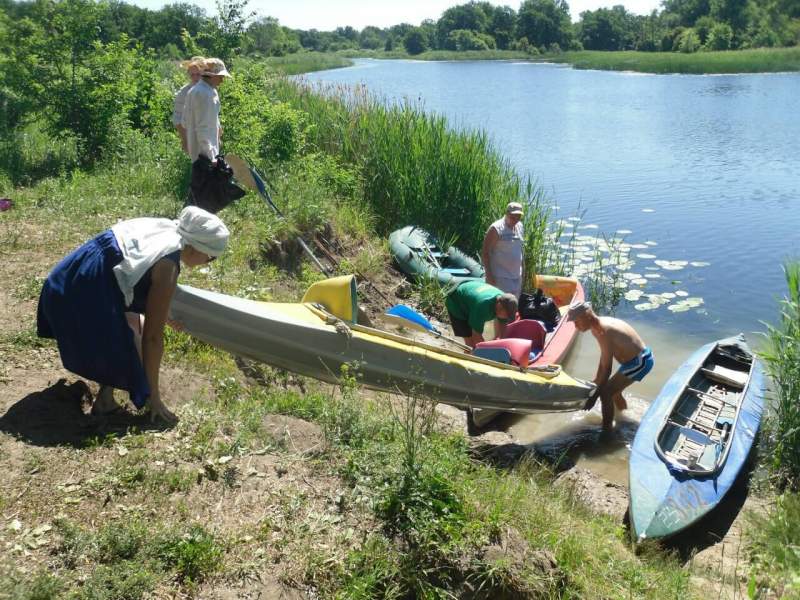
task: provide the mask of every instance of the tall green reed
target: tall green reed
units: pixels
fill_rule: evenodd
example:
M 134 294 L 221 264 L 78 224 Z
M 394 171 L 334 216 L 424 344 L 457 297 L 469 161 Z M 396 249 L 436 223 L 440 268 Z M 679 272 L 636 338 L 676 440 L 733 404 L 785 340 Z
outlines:
M 518 201 L 529 207 L 528 220 L 544 209 L 540 190 L 527 179 L 519 175 L 493 145 L 485 132 L 451 128 L 445 117 L 425 112 L 422 106 L 410 102 L 388 103 L 370 94 L 362 87 L 329 86 L 321 88 L 283 79 L 275 84 L 272 91 L 276 99 L 287 102 L 309 114 L 314 127 L 309 136 L 317 147 L 359 167 L 364 181 L 364 197 L 375 213 L 378 233 L 384 234 L 399 226 L 412 223 L 434 232 L 439 238 L 454 238 L 463 249 L 475 253 L 479 251 L 487 226 L 502 215 L 508 201 Z
M 760 355 L 765 362 L 767 370 L 776 386 L 774 410 L 766 422 L 770 444 L 774 446 L 770 456 L 771 467 L 782 483 L 788 484 L 796 489 L 800 486 L 800 400 L 800 317 L 800 260 L 786 263 L 784 268 L 788 289 L 788 296 L 781 302 L 780 319 L 777 326 L 767 325 L 767 347 Z

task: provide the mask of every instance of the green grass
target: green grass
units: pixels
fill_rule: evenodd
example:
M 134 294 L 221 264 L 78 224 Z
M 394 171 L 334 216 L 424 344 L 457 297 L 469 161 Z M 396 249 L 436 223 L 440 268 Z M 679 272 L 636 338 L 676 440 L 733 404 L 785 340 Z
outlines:
M 299 52 L 280 57 L 267 57 L 262 59 L 267 66 L 275 71 L 285 75 L 294 75 L 316 71 L 346 67 L 352 65 L 352 61 L 345 57 L 340 55 L 329 53 L 307 52 Z
M 646 52 L 624 51 L 612 52 L 594 51 L 566 52 L 562 54 L 543 57 L 547 62 L 568 63 L 579 69 L 591 69 L 661 73 L 708 74 L 800 71 L 800 46 L 790 48 L 768 48 L 728 51 L 700 52 L 689 54 L 673 52 Z
M 748 531 L 749 552 L 752 566 L 750 584 L 751 590 L 759 592 L 761 597 L 800 598 L 800 521 L 800 495 L 796 493 L 786 493 L 778 498 L 777 502 L 765 517 L 751 516 Z
M 506 593 L 546 598 L 691 597 L 688 571 L 666 556 L 637 557 L 626 544 L 623 527 L 607 518 L 592 515 L 566 491 L 555 490 L 549 473 L 531 464 L 506 473 L 472 459 L 464 436 L 439 429 L 429 398 L 409 398 L 401 403 L 360 391 L 357 365 L 343 371 L 336 391 L 301 380 L 302 392 L 285 388 L 289 377 L 264 369 L 258 378 L 264 385 L 243 383 L 236 361 L 229 355 L 174 331 L 166 337 L 166 362 L 210 380 L 211 391 L 179 409 L 181 421 L 174 431 L 97 440 L 77 452 L 87 459 L 112 454 L 85 483 L 95 510 L 108 491 L 116 504 L 140 506 L 141 512 L 78 524 L 63 520 L 53 524 L 60 539 L 47 556 L 53 575 L 0 577 L 0 594 L 18 598 L 140 598 L 149 595 L 201 595 L 204 582 L 250 576 L 280 562 L 296 585 L 314 588 L 322 598 L 396 597 L 445 598 L 469 585 L 482 588 L 490 598 Z M 313 199 L 315 210 L 332 217 L 340 236 L 383 248 L 382 233 L 411 219 L 425 220 L 474 246 L 482 239 L 485 223 L 496 219 L 510 198 L 534 200 L 532 188 L 518 177 L 481 133 L 450 131 L 447 122 L 413 107 L 379 107 L 374 101 L 350 97 L 354 104 L 313 96 L 307 89 L 279 80 L 271 92 L 308 112 L 313 148 L 287 162 L 261 160 L 289 222 L 281 225 L 261 199 L 251 194 L 221 215 L 232 231 L 230 251 L 206 269 L 181 273 L 181 282 L 240 296 L 297 300 L 315 274 L 304 268 L 287 275 L 270 264 L 263 250 L 266 237 L 302 229 L 314 216 L 301 211 L 302 198 Z M 116 220 L 144 214 L 174 216 L 179 209 L 188 165 L 169 132 L 149 138 L 131 133 L 127 159 L 101 163 L 91 172 L 54 173 L 14 191 L 15 209 L 4 214 L 2 224 L 10 230 L 37 230 L 38 236 L 19 235 L 14 250 L 45 252 L 53 260 Z M 200 491 L 227 501 L 243 477 L 218 463 L 222 455 L 240 458 L 267 451 L 280 458 L 285 450 L 264 428 L 264 418 L 277 412 L 317 422 L 325 437 L 325 447 L 303 461 L 300 471 L 336 486 L 336 516 L 351 521 L 327 538 L 317 533 L 321 501 L 329 515 L 328 500 L 291 486 L 264 497 L 265 517 L 245 531 L 217 531 L 231 523 L 195 523 L 189 496 Z M 518 564 L 484 558 L 484 550 L 513 531 L 525 541 Z M 527 558 L 540 549 L 554 556 L 564 576 L 544 577 Z M 28 299 L 36 288 L 31 274 L 13 285 Z M 180 466 L 155 466 L 169 444 Z M 17 348 L 33 347 L 31 331 L 8 341 Z M 373 273 L 381 265 L 357 254 L 352 262 Z M 448 229 L 441 208 L 459 215 L 458 232 Z M 238 551 L 230 536 L 247 534 L 255 540 Z M 323 166 L 309 175 L 305 167 L 312 161 Z M 124 456 L 115 455 L 117 443 L 129 451 Z M 256 547 L 265 553 L 262 562 L 253 558 Z
M 800 262 L 789 262 L 784 266 L 788 292 L 780 307 L 780 320 L 777 326 L 767 325 L 767 346 L 761 355 L 765 362 L 769 374 L 776 385 L 776 396 L 766 420 L 766 431 L 770 448 L 769 459 L 770 466 L 780 482 L 796 489 L 800 488 L 800 406 L 797 401 L 800 396 Z

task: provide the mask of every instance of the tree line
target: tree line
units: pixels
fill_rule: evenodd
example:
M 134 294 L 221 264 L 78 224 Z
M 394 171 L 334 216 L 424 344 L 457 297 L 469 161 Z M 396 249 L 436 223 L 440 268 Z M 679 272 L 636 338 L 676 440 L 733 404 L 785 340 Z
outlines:
M 797 44 L 800 37 L 800 0 L 664 0 L 662 10 L 645 16 L 632 15 L 622 6 L 583 12 L 579 23 L 571 23 L 566 0 L 523 0 L 518 10 L 485 2 L 471 2 L 447 8 L 438 20 L 427 20 L 416 26 L 405 23 L 386 28 L 366 27 L 360 31 L 346 26 L 329 32 L 289 29 L 271 17 L 258 17 L 248 9 L 248 0 L 219 0 L 217 14 L 210 16 L 193 4 L 175 3 L 153 11 L 115 0 L 0 0 L 0 124 L 7 139 L 35 118 L 42 119 L 51 133 L 77 135 L 87 162 L 111 144 L 119 121 L 142 130 L 167 122 L 172 91 L 158 72 L 160 59 L 176 59 L 199 54 L 219 57 L 228 62 L 236 55 L 279 56 L 305 51 L 376 50 L 420 53 L 427 50 L 476 51 L 493 49 L 556 52 L 567 49 L 669 51 L 717 50 Z

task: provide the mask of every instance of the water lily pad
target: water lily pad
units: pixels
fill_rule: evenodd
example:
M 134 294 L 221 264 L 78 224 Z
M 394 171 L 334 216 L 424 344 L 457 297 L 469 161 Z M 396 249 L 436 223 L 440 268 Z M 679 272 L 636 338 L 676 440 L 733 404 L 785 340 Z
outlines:
M 642 303 L 634 305 L 634 308 L 639 311 L 644 311 L 657 309 L 660 306 L 657 304 L 651 303 L 647 302 L 649 303 Z
M 650 303 L 660 305 L 669 303 L 668 299 L 664 298 L 659 294 L 648 294 L 647 297 Z
M 582 220 L 580 219 L 582 218 L 573 216 L 567 218 L 568 221 L 579 222 Z
M 688 263 L 685 261 L 656 260 L 655 263 L 663 269 L 672 271 L 675 270 L 680 270 L 684 268 Z
M 704 299 L 700 297 L 688 297 L 690 298 L 686 298 L 683 302 L 684 302 L 692 308 L 694 308 L 704 304 Z
M 673 304 L 667 307 L 671 312 L 678 313 L 690 311 L 691 307 L 685 304 L 681 303 L 676 303 L 678 304 Z
M 670 300 L 675 298 L 676 296 L 676 294 L 671 292 L 663 292 L 661 295 L 662 297 Z
M 648 246 L 657 246 L 658 244 L 657 242 L 653 241 L 647 241 L 644 243 Z
M 636 256 L 641 259 L 655 259 L 657 255 L 654 255 L 646 253 L 638 253 Z
M 629 283 L 636 285 L 645 285 L 649 282 L 646 278 L 637 278 L 639 279 L 634 279 Z
M 626 272 L 621 275 L 625 279 L 632 280 L 641 278 L 642 276 L 641 274 L 630 272 Z
M 599 227 L 598 225 L 594 224 L 586 224 L 588 225 L 581 226 L 580 229 L 598 229 Z
M 685 291 L 682 290 L 678 290 L 674 292 L 676 296 L 681 297 L 688 297 L 689 295 L 689 293 Z
M 657 273 L 647 273 L 643 276 L 646 278 L 651 279 L 656 279 L 661 278 L 661 275 Z
M 634 302 L 638 301 L 644 293 L 642 290 L 637 289 L 633 289 L 625 293 L 624 298 L 629 301 Z
M 699 261 L 693 261 L 689 263 L 689 264 L 694 267 L 705 267 L 710 266 L 711 263 L 707 262 Z
M 616 233 L 622 235 L 627 235 L 633 233 L 631 230 L 625 229 L 620 229 L 615 232 Z

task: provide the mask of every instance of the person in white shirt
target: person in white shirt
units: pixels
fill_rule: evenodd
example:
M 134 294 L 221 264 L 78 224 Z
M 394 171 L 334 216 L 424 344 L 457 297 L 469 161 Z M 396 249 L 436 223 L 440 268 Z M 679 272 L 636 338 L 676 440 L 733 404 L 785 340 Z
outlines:
M 202 155 L 206 157 L 214 164 L 219 153 L 221 128 L 219 119 L 220 107 L 220 101 L 217 89 L 224 79 L 231 76 L 222 60 L 215 58 L 210 58 L 205 61 L 202 79 L 188 91 L 184 108 L 182 124 L 186 131 L 187 151 L 193 163 Z
M 522 222 L 523 208 L 519 202 L 511 202 L 507 204 L 505 216 L 493 223 L 486 232 L 482 248 L 482 259 L 485 270 L 485 279 L 487 283 L 496 287 L 503 291 L 519 298 L 522 288 L 523 254 L 523 247 L 524 235 Z M 504 323 L 495 322 L 498 337 L 502 335 L 504 328 Z
M 194 56 L 190 60 L 181 62 L 181 67 L 185 68 L 190 81 L 179 90 L 175 96 L 173 109 L 172 122 L 180 137 L 183 150 L 188 153 L 186 131 L 182 123 L 185 104 L 187 95 L 189 91 L 200 79 L 205 67 L 205 58 L 200 56 Z

